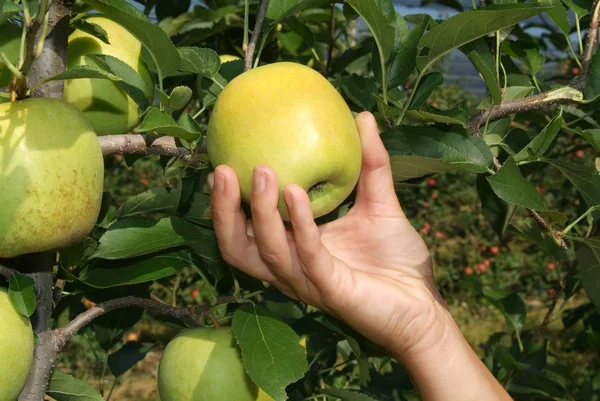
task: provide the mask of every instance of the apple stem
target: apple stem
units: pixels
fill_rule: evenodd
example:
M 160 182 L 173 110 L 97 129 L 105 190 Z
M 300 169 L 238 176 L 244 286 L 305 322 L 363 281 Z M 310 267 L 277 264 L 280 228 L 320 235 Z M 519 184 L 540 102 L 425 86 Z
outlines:
M 269 0 L 262 0 L 260 4 L 257 16 L 255 27 L 252 34 L 250 42 L 246 51 L 245 63 L 244 72 L 252 69 L 256 47 L 259 39 L 269 3 Z

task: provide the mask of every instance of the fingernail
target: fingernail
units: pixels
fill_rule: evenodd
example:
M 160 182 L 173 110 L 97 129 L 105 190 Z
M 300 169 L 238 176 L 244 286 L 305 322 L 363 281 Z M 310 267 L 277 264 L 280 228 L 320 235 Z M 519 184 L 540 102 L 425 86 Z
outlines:
M 259 193 L 263 193 L 266 189 L 266 183 L 267 177 L 265 173 L 259 170 L 255 169 L 253 177 L 253 188 L 254 192 Z
M 214 187 L 214 173 L 210 173 L 207 178 L 207 184 L 209 187 L 210 191 L 213 191 Z
M 289 191 L 285 190 L 284 189 L 283 196 L 284 194 L 284 199 L 287 205 L 288 209 L 291 209 L 293 206 L 293 197 L 291 193 Z
M 214 176 L 214 186 L 213 190 L 217 192 L 223 192 L 225 187 L 225 177 L 221 174 L 215 171 Z

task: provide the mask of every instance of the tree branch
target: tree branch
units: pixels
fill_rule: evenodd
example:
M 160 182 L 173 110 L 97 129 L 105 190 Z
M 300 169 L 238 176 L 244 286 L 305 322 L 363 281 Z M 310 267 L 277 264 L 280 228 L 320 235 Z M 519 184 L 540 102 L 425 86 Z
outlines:
M 333 57 L 333 53 L 336 41 L 336 24 L 335 13 L 336 5 L 335 1 L 331 1 L 331 8 L 330 31 L 330 41 L 329 45 L 328 56 L 325 72 L 325 76 L 328 76 L 330 71 Z
M 7 280 L 9 280 L 12 276 L 17 275 L 18 275 L 22 274 L 15 270 L 4 266 L 0 264 L 0 276 L 4 277 Z
M 96 305 L 79 315 L 61 329 L 56 330 L 59 341 L 63 346 L 67 342 L 83 328 L 97 318 L 105 314 L 115 310 L 131 307 L 138 307 L 143 308 L 157 315 L 170 316 L 179 320 L 191 327 L 197 326 L 196 320 L 192 318 L 193 314 L 192 308 L 179 308 L 171 306 L 167 304 L 149 299 L 134 297 L 133 296 L 110 300 Z
M 263 0 L 260 4 L 256 22 L 255 27 L 252 34 L 250 42 L 246 51 L 245 64 L 244 71 L 251 70 L 253 65 L 254 59 L 254 55 L 256 48 L 258 42 L 269 3 L 269 0 Z
M 215 304 L 205 304 L 193 305 L 185 308 L 172 306 L 162 302 L 150 299 L 129 296 L 122 298 L 110 300 L 96 305 L 79 315 L 69 323 L 62 328 L 55 330 L 61 350 L 66 343 L 84 327 L 100 316 L 115 310 L 132 307 L 138 307 L 143 308 L 155 315 L 169 316 L 177 319 L 181 321 L 189 327 L 197 327 L 199 322 L 193 317 L 206 314 L 215 306 L 235 302 L 240 302 L 242 298 L 235 296 L 219 298 Z
M 177 144 L 176 138 L 168 136 L 157 136 L 148 137 L 138 134 L 126 134 L 122 135 L 117 135 L 99 136 L 98 139 L 104 156 L 119 154 L 150 155 L 155 155 L 177 157 L 189 162 L 195 162 L 193 153 L 189 150 Z M 196 151 L 197 154 L 206 153 L 206 145 L 204 142 Z
M 52 371 L 58 356 L 55 352 L 57 348 L 50 326 L 53 303 L 52 299 L 53 287 L 53 267 L 56 260 L 53 252 L 22 256 L 17 260 L 22 266 L 19 271 L 30 271 L 26 274 L 33 279 L 36 296 L 36 309 L 31 321 L 39 341 L 35 344 L 33 364 L 28 380 L 20 396 L 18 401 L 42 401 L 44 397 Z
M 591 17 L 587 35 L 582 63 L 583 69 L 580 75 L 574 81 L 572 86 L 581 90 L 585 87 L 589 73 L 590 64 L 594 56 L 598 39 L 598 32 L 600 17 L 600 0 L 594 0 L 593 12 Z

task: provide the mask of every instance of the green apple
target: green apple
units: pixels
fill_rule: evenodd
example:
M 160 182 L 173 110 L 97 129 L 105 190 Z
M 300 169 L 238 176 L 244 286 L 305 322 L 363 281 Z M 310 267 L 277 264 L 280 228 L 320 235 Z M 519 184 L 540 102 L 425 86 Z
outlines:
M 227 165 L 234 169 L 239 179 L 243 201 L 249 202 L 252 190 L 252 172 L 257 164 L 267 164 L 274 169 L 278 176 L 280 190 L 292 183 L 299 185 L 308 192 L 314 217 L 320 217 L 334 210 L 350 195 L 357 183 L 362 163 L 361 143 L 353 114 L 338 91 L 319 73 L 304 65 L 287 62 L 282 62 L 255 68 L 238 76 L 227 85 L 217 100 L 209 124 L 207 136 L 208 156 L 213 166 Z M 282 196 L 280 196 L 279 211 L 285 220 L 289 220 L 288 211 Z
M 211 328 L 198 328 L 185 330 L 180 333 L 167 345 L 160 362 L 158 373 L 158 387 L 161 401 L 259 401 L 259 388 L 251 381 L 244 368 L 241 357 L 241 353 L 231 332 L 229 326 L 217 329 Z M 269 401 L 268 395 L 263 391 L 261 401 Z
M 0 320 L 1 324 L 0 335 L 0 401 L 16 401 L 25 384 L 29 375 L 34 353 L 34 337 L 30 321 L 19 313 L 13 306 L 5 290 L 0 287 Z
M 71 245 L 85 238 L 93 229 L 99 214 L 103 190 L 104 167 L 101 149 L 93 129 L 79 110 L 63 101 L 49 98 L 33 98 L 10 103 L 0 104 L 0 246 L 0 258 L 9 258 L 24 254 L 60 249 Z
M 7 58 L 13 65 L 17 66 L 20 55 L 20 47 L 22 30 L 18 25 L 11 23 L 7 23 L 0 25 L 0 52 L 4 53 Z M 0 87 L 5 87 L 9 86 L 13 75 L 0 59 Z
M 84 112 L 98 135 L 124 134 L 139 123 L 139 108 L 133 99 L 119 86 L 115 82 L 104 79 L 75 79 L 65 81 L 64 99 Z M 85 55 L 89 54 L 102 54 L 112 56 L 124 62 L 134 69 L 141 77 L 146 85 L 145 95 L 152 100 L 154 86 L 151 74 L 142 58 L 142 45 L 137 38 L 119 24 L 103 16 L 93 16 L 86 20 L 101 27 L 107 32 L 110 45 L 93 36 L 80 30 L 74 31 L 69 38 L 67 69 L 85 65 L 98 66 L 95 62 Z

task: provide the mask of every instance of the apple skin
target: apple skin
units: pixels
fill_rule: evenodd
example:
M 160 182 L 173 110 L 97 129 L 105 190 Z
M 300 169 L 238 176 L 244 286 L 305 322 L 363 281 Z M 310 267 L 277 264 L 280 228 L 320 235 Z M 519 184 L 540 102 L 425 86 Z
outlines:
M 162 356 L 158 372 L 158 387 L 160 395 L 162 401 L 258 401 L 259 389 L 251 380 L 243 367 L 241 352 L 228 326 L 216 329 L 212 328 L 198 328 L 185 330 L 178 334 L 167 346 Z M 264 392 L 261 401 L 269 401 L 268 395 Z
M 349 196 L 356 185 L 360 174 L 362 159 L 361 142 L 353 114 L 338 91 L 319 73 L 304 65 L 287 62 L 281 62 L 255 68 L 238 76 L 227 85 L 216 102 L 209 124 L 207 136 L 208 156 L 213 166 L 228 165 L 237 173 L 243 201 L 249 203 L 252 190 L 252 173 L 257 164 L 267 164 L 277 172 L 280 192 L 289 184 L 297 184 L 309 193 L 314 218 L 318 218 L 334 210 Z M 278 208 L 284 220 L 289 220 L 288 210 L 281 195 Z
M 63 101 L 49 98 L 31 98 L 11 103 L 0 103 L 0 202 L 2 209 L 0 216 L 0 258 L 11 258 L 19 255 L 61 249 L 83 240 L 93 229 L 99 214 L 103 191 L 104 169 L 102 151 L 92 128 L 79 110 Z
M 11 63 L 16 66 L 19 61 L 20 53 L 21 34 L 22 34 L 20 27 L 12 23 L 7 23 L 0 25 L 0 52 L 3 52 Z M 0 61 L 0 87 L 6 87 L 10 85 L 10 82 L 13 76 L 9 69 Z
M 120 87 L 114 82 L 104 79 L 75 79 L 65 81 L 64 99 L 83 111 L 98 135 L 124 134 L 139 123 L 139 108 L 133 99 Z M 101 54 L 113 56 L 126 63 L 136 71 L 146 84 L 145 94 L 150 101 L 153 97 L 154 85 L 150 72 L 142 58 L 142 45 L 137 38 L 119 24 L 103 16 L 95 16 L 87 18 L 88 22 L 96 24 L 105 29 L 111 44 L 107 44 L 95 37 L 80 30 L 74 31 L 69 37 L 67 69 L 85 65 L 97 66 L 96 62 L 84 56 L 87 54 Z
M 15 401 L 18 397 L 26 383 L 29 375 L 34 354 L 34 337 L 30 321 L 19 313 L 12 305 L 5 289 L 0 288 L 0 320 L 1 324 L 0 337 L 0 377 L 0 401 Z

